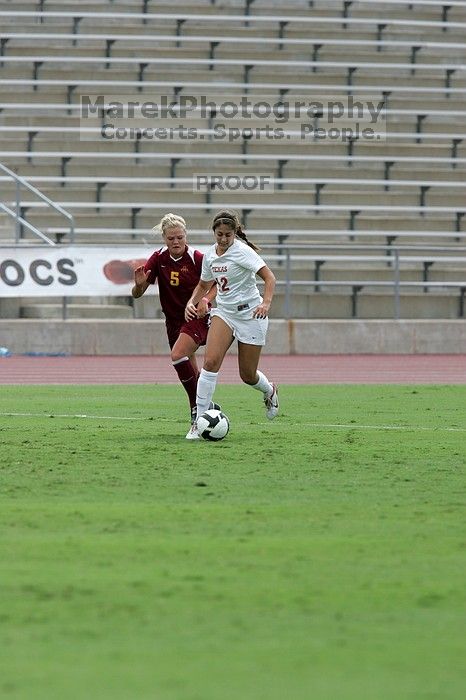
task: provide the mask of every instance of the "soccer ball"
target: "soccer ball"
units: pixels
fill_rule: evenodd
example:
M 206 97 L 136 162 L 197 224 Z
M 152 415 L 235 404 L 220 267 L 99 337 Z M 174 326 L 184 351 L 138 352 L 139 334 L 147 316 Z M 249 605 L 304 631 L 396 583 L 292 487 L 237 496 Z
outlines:
M 228 434 L 229 428 L 229 419 L 221 410 L 213 409 L 209 409 L 200 416 L 197 421 L 198 434 L 205 440 L 216 441 L 222 440 Z

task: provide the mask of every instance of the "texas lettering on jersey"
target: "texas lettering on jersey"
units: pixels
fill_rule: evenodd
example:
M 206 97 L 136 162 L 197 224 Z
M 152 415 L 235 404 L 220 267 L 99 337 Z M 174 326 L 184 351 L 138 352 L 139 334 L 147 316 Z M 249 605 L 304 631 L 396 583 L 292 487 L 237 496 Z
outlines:
M 250 314 L 250 310 L 260 303 L 261 297 L 256 284 L 256 274 L 266 263 L 252 248 L 237 240 L 221 255 L 217 255 L 215 244 L 207 251 L 203 261 L 201 278 L 206 281 L 215 279 L 217 283 L 217 291 L 216 304 L 221 309 L 237 313 L 241 307 L 241 313 Z

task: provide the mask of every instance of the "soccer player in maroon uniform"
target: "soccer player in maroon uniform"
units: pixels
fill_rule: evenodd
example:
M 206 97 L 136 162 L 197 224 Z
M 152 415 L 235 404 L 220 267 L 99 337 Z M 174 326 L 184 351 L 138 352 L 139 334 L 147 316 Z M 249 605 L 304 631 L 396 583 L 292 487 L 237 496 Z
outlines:
M 196 397 L 197 379 L 199 373 L 195 353 L 200 345 L 205 345 L 208 331 L 210 301 L 215 297 L 216 289 L 215 283 L 198 304 L 198 318 L 189 321 L 185 321 L 185 307 L 200 279 L 203 255 L 200 251 L 190 248 L 187 243 L 186 222 L 181 216 L 170 213 L 165 215 L 155 229 L 161 232 L 165 246 L 152 254 L 145 264 L 137 267 L 134 272 L 134 284 L 131 295 L 136 299 L 142 296 L 150 285 L 158 281 L 161 308 L 165 316 L 166 328 L 172 363 L 184 388 L 188 395 L 191 412 L 191 423 L 196 419 Z

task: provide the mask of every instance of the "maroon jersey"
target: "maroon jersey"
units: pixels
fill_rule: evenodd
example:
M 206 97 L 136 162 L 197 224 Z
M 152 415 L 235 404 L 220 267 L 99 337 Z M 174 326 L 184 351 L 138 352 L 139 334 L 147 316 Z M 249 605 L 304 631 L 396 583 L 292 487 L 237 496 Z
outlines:
M 186 305 L 199 281 L 201 272 L 203 253 L 187 246 L 181 258 L 174 260 L 170 255 L 167 249 L 163 248 L 153 253 L 146 263 L 144 268 L 146 272 L 150 270 L 148 280 L 151 285 L 158 282 L 161 307 L 167 321 L 174 324 L 182 324 L 186 321 L 184 315 Z

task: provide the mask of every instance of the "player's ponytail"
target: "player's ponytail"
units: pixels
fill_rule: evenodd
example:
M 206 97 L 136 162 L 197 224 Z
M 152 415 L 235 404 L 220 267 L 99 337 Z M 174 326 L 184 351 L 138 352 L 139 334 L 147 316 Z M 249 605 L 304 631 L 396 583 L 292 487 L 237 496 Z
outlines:
M 239 238 L 250 247 L 257 252 L 260 248 L 250 241 L 243 230 L 237 214 L 231 210 L 222 210 L 215 215 L 212 224 L 212 229 L 215 230 L 221 224 L 225 224 L 231 227 L 234 231 L 236 236 Z

